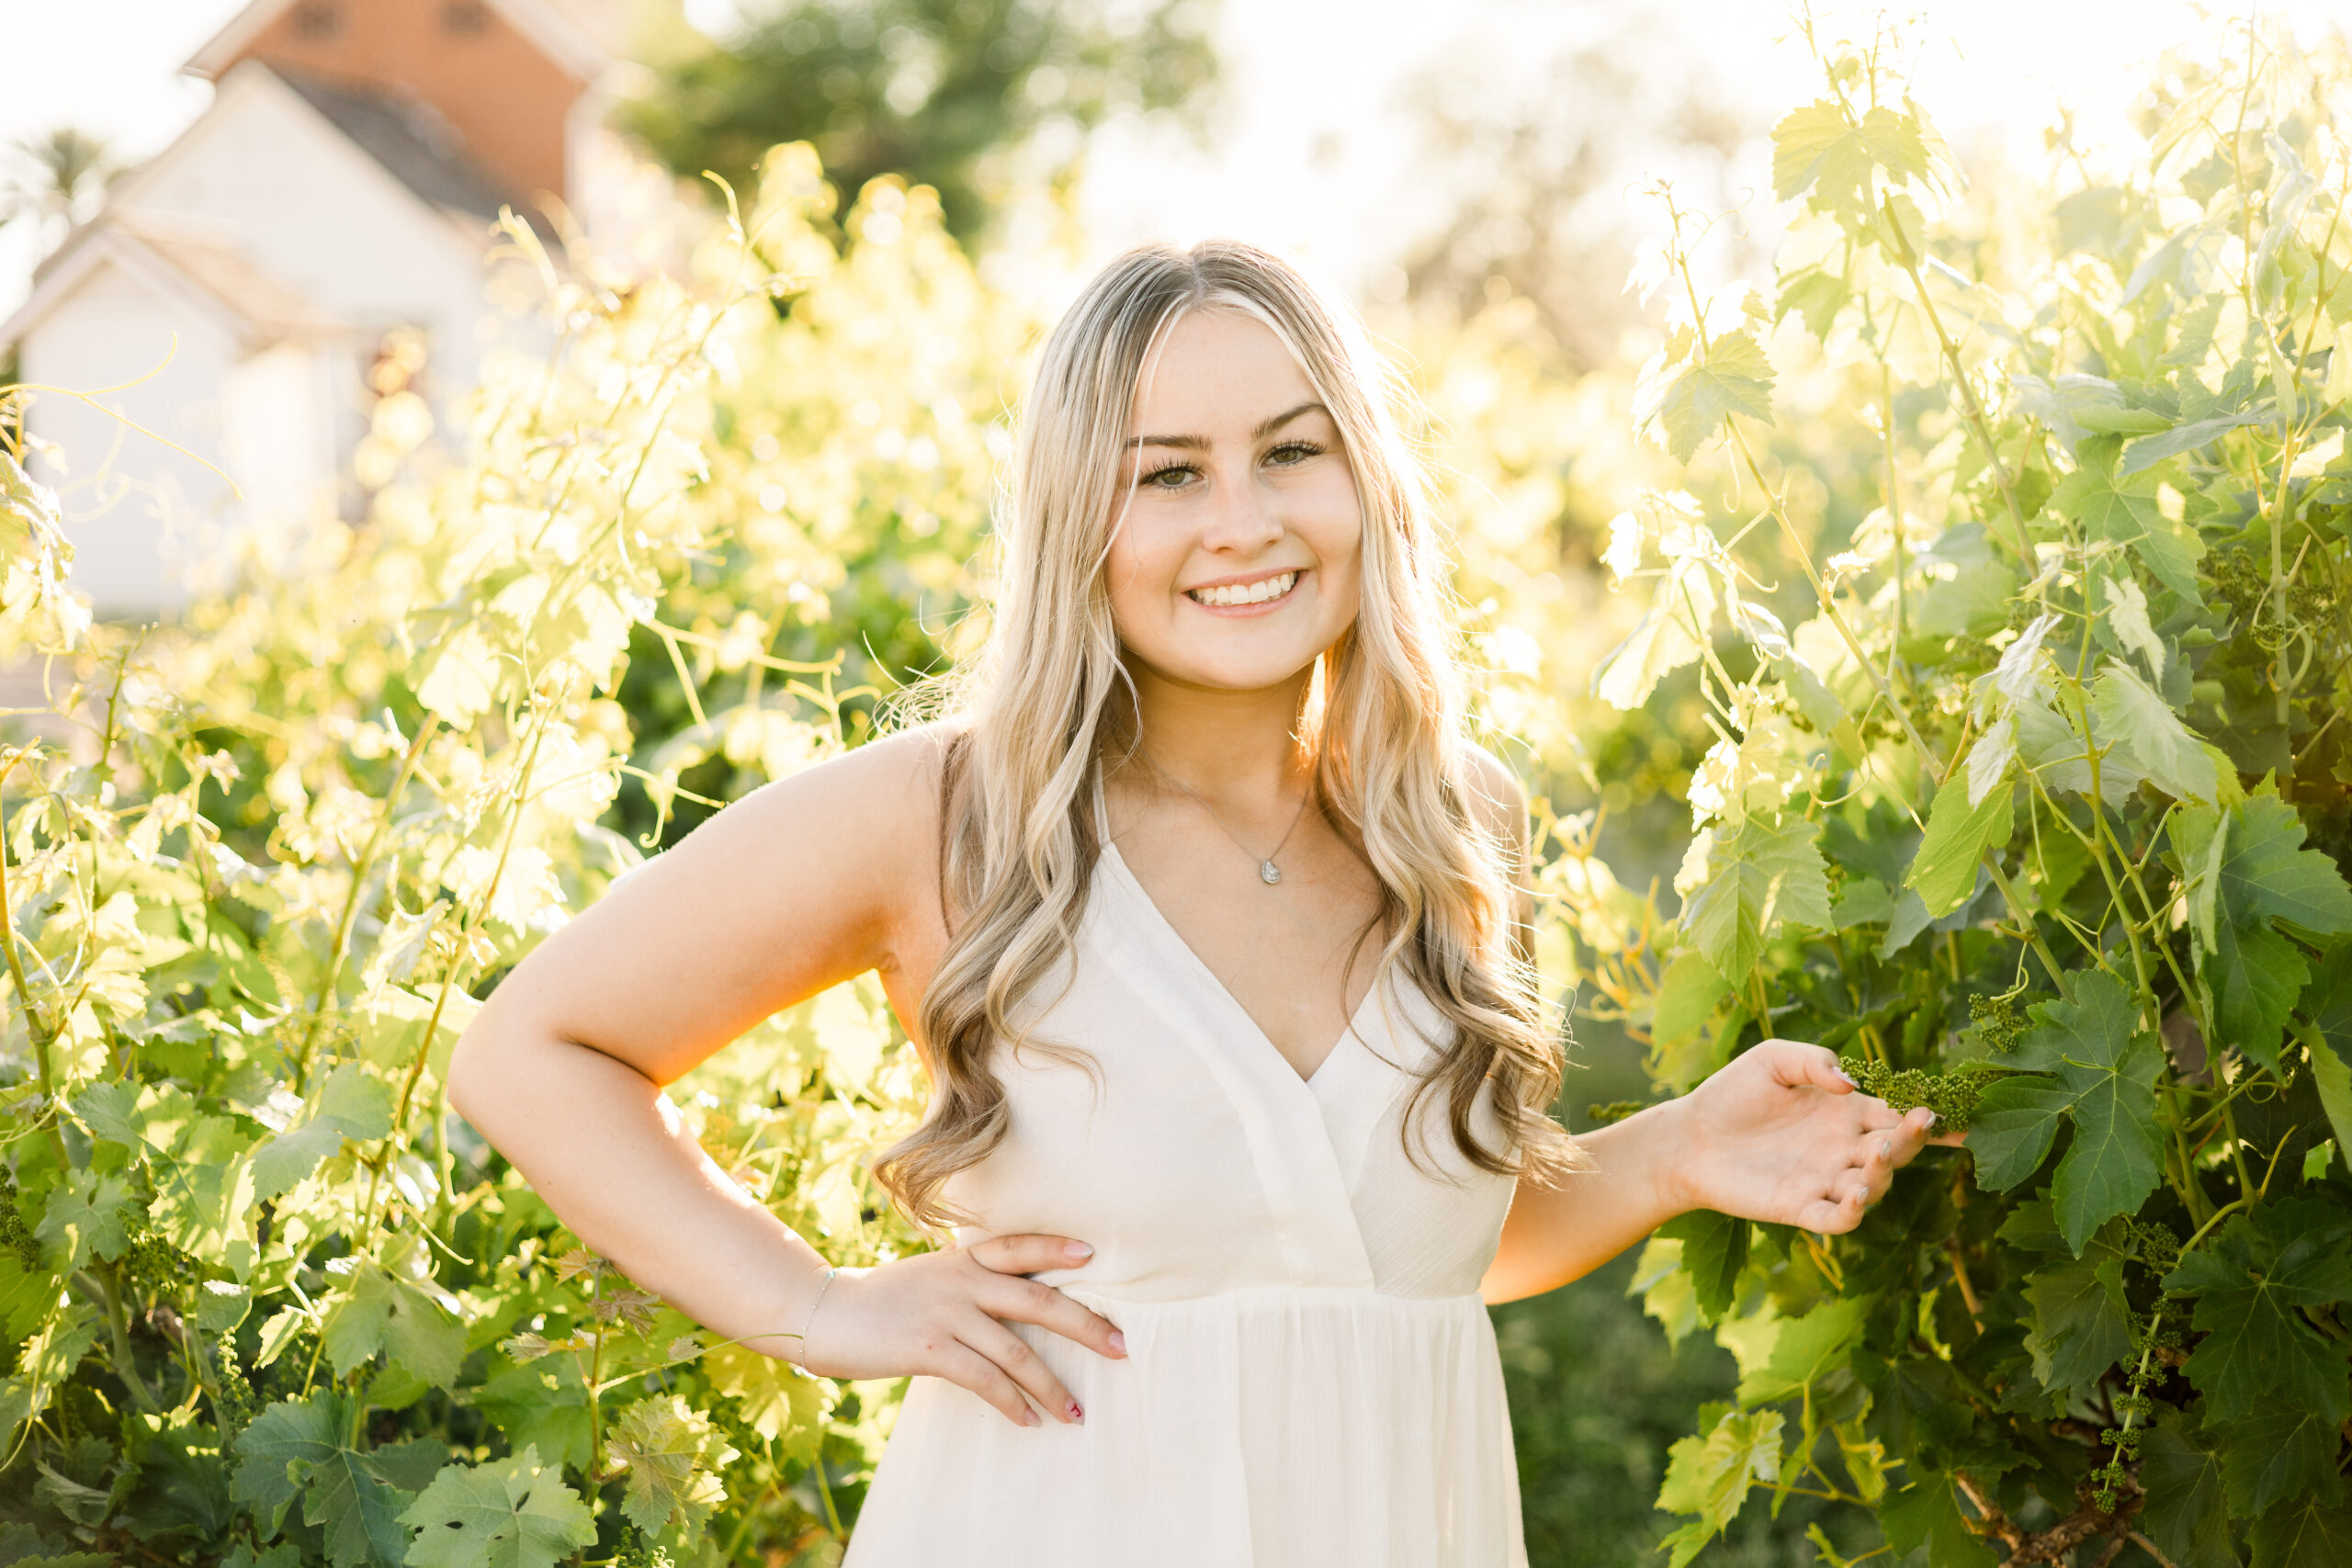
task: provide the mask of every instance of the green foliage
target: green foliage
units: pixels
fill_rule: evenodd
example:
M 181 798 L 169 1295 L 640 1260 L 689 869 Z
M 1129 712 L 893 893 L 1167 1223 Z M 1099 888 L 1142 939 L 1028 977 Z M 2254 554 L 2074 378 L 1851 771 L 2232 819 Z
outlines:
M 1634 418 L 1690 476 L 1627 513 L 1605 558 L 1622 584 L 1654 583 L 1646 615 L 1595 678 L 1598 694 L 1629 711 L 1696 686 L 1713 743 L 1689 790 L 1696 835 L 1668 907 L 1584 864 L 1556 883 L 1601 1015 L 1645 1035 L 1655 1083 L 1674 1092 L 1766 1035 L 1824 1041 L 1866 1093 L 1937 1111 L 1966 1146 L 1927 1150 L 1852 1235 L 1811 1238 L 1711 1215 L 1685 1216 L 1644 1252 L 1644 1300 L 1673 1337 L 1709 1324 L 1743 1365 L 1737 1411 L 1704 1416 L 1661 1491 L 1679 1562 L 1711 1540 L 1748 1489 L 1828 1500 L 1915 1562 L 2149 1561 L 2135 1531 L 2175 1564 L 2330 1561 L 2346 1540 L 2352 1193 L 2336 1158 L 2352 1109 L 2352 466 L 2343 455 L 2352 414 L 2352 237 L 2343 144 L 2352 64 L 2339 42 L 2306 54 L 2271 23 L 2235 24 L 2227 44 L 2170 56 L 2140 116 L 2145 148 L 2120 163 L 2055 138 L 2048 187 L 2010 175 L 1973 193 L 1898 73 L 1899 39 L 1831 40 L 1806 24 L 1826 91 L 1775 130 L 1776 193 L 1801 204 L 1772 288 L 1701 297 L 1689 254 L 1704 229 L 1668 199 L 1661 278 L 1676 306 Z M 1782 1415 L 1770 1471 L 1744 1460 L 1762 1414 Z M 1728 394 L 1720 344 L 1756 398 Z M 1694 494 L 1739 497 L 1715 519 Z
M 499 369 L 438 444 L 421 399 L 387 387 L 360 459 L 376 484 L 368 520 L 285 575 L 264 566 L 163 632 L 96 626 L 72 592 L 56 499 L 0 448 L 0 658 L 45 660 L 56 705 L 0 750 L 0 897 L 7 911 L 0 1085 L 11 1134 L 0 1170 L 0 1557 L 268 1564 L 513 1564 L 838 1550 L 881 1443 L 895 1386 L 841 1387 L 693 1336 L 686 1320 L 565 1237 L 542 1202 L 447 1108 L 443 1075 L 458 1031 L 512 964 L 680 823 L 870 733 L 872 703 L 941 645 L 903 626 L 924 593 L 942 627 L 961 602 L 1001 430 L 1000 368 L 1029 322 L 980 288 L 927 193 L 880 182 L 832 238 L 831 197 L 806 148 L 779 150 L 743 222 L 704 237 L 689 279 L 606 277 L 583 245 L 569 277 L 536 265 L 526 231 L 508 235 L 543 288 L 549 355 Z M 868 1264 L 922 1245 L 870 1187 L 862 1165 L 921 1108 L 916 1063 L 870 978 L 767 1021 L 674 1091 L 711 1157 L 843 1264 Z
M 1018 0 L 866 0 L 852 6 L 800 0 L 761 9 L 737 31 L 716 42 L 678 23 L 663 44 L 657 85 L 624 109 L 623 121 L 679 175 L 693 179 L 710 170 L 739 187 L 750 185 L 759 159 L 775 143 L 810 142 L 845 191 L 892 173 L 936 190 L 951 232 L 975 241 L 1010 183 L 1006 164 L 1050 120 L 1089 129 L 1116 112 L 1187 111 L 1196 119 L 1217 76 L 1211 7 L 1202 0 L 1157 0 L 1133 6 L 1082 3 L 1043 6 Z
M 537 1449 L 527 1446 L 507 1461 L 473 1468 L 453 1465 L 442 1469 L 401 1518 L 420 1532 L 404 1561 L 413 1568 L 550 1568 L 574 1549 L 594 1543 L 597 1533 L 586 1506 L 555 1473 L 540 1467 Z

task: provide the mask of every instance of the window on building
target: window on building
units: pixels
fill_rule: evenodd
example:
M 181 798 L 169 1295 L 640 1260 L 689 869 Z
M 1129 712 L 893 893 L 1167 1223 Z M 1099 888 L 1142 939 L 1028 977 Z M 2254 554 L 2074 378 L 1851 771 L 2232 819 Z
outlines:
M 335 36 L 341 29 L 342 17 L 339 6 L 331 0 L 307 0 L 294 10 L 291 20 L 292 28 L 297 37 L 307 39 L 322 39 Z
M 487 30 L 489 24 L 489 10 L 483 0 L 447 0 L 441 10 L 442 25 L 446 32 L 462 35 L 478 34 Z

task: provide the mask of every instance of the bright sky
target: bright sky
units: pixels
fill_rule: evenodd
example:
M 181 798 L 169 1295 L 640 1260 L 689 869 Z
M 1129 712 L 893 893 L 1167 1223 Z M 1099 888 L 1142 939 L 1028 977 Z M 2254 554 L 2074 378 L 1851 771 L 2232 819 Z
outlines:
M 1813 96 L 1812 69 L 1782 8 L 1766 0 L 1225 0 L 1224 14 L 1233 105 L 1209 151 L 1179 140 L 1113 136 L 1094 156 L 1083 199 L 1088 229 L 1105 253 L 1150 237 L 1186 240 L 1215 232 L 1244 236 L 1307 256 L 1342 280 L 1362 284 L 1442 209 L 1442 193 L 1415 179 L 1411 126 L 1396 101 L 1413 73 L 1449 53 L 1505 75 L 1544 62 L 1564 44 L 1600 36 L 1611 20 L 1641 8 L 1660 19 L 1660 72 L 1703 66 L 1740 98 L 1772 109 Z M 1928 0 L 1917 8 L 1940 44 L 1919 61 L 1919 93 L 1957 146 L 1988 131 L 2024 149 L 2034 145 L 2063 85 L 2086 127 L 2118 123 L 2154 52 L 2200 31 L 2190 0 Z M 243 3 L 230 0 L 0 0 L 0 36 L 10 43 L 0 74 L 0 140 L 16 140 L 69 122 L 104 134 L 130 154 L 156 151 L 202 109 L 210 89 L 175 75 L 176 65 Z M 33 262 L 28 224 L 0 230 L 0 316 L 21 299 Z M 2276 0 L 2270 6 L 2309 30 L 2327 24 L 2338 0 Z M 1860 30 L 1875 8 L 1823 5 L 1826 16 Z M 688 0 L 692 16 L 722 15 L 729 0 Z M 1760 164 L 1746 183 L 1764 184 Z

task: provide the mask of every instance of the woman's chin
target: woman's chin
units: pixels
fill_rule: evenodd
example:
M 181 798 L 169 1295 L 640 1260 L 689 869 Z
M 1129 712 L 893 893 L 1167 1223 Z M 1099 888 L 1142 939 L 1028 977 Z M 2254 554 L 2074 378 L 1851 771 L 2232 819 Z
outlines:
M 1311 672 L 1317 654 L 1310 652 L 1301 657 L 1173 657 L 1163 660 L 1139 660 L 1162 682 L 1180 688 L 1239 694 L 1294 691 Z

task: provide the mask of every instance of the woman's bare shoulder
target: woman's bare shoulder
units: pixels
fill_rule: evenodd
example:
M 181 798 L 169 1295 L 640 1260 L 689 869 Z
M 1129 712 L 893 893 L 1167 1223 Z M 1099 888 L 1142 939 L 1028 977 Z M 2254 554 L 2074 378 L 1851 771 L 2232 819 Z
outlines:
M 964 728 L 958 721 L 940 720 L 899 728 L 768 784 L 736 803 L 706 828 L 736 817 L 737 837 L 768 840 L 775 829 L 788 827 L 796 840 L 816 832 L 858 847 L 859 856 L 874 870 L 911 874 L 917 893 L 932 888 L 940 823 L 943 784 L 951 753 Z

